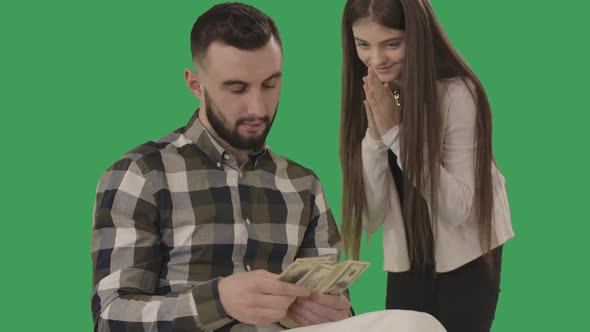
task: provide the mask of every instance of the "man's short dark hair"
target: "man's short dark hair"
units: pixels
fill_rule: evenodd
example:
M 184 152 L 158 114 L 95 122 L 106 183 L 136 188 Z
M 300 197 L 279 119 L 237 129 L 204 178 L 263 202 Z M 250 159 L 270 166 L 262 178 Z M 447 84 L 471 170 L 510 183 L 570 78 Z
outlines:
M 256 50 L 262 48 L 267 44 L 271 37 L 274 37 L 282 50 L 282 45 L 279 33 L 275 23 L 270 17 L 254 7 L 246 4 L 234 2 L 215 5 L 197 19 L 194 24 L 191 31 L 191 52 L 193 58 L 202 63 L 209 47 L 212 43 L 217 41 L 237 48 L 243 50 Z

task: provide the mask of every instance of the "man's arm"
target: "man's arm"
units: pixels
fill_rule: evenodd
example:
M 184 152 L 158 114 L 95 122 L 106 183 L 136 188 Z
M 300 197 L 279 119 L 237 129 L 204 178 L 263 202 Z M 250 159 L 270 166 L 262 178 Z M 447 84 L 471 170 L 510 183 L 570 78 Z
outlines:
M 298 257 L 309 257 L 330 255 L 338 262 L 342 249 L 342 241 L 338 229 L 331 211 L 329 207 L 321 183 L 314 173 L 311 188 L 311 211 L 310 220 L 298 252 Z
M 122 159 L 109 168 L 102 177 L 98 186 L 94 210 L 92 242 L 93 279 L 92 310 L 95 331 L 143 331 L 201 330 L 205 328 L 221 326 L 231 321 L 222 309 L 219 296 L 217 279 L 205 282 L 197 286 L 186 285 L 173 292 L 167 292 L 157 289 L 160 276 L 163 255 L 160 240 L 159 209 L 152 183 L 141 167 L 141 163 L 127 159 Z
M 311 218 L 299 251 L 300 256 L 312 256 L 335 255 L 336 262 L 339 260 L 342 249 L 342 241 L 332 214 L 328 206 L 323 189 L 319 180 L 314 174 L 314 183 L 312 186 L 312 209 Z M 352 316 L 352 313 L 349 294 L 347 290 L 343 295 L 332 295 L 322 294 L 315 292 L 308 299 L 301 298 L 297 299 L 290 308 L 289 316 L 300 325 L 311 325 L 340 320 Z

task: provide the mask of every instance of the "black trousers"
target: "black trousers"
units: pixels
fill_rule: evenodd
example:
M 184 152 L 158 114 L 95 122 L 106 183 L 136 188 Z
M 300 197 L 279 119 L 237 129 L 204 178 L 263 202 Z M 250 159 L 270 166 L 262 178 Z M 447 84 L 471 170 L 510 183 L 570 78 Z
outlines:
M 500 290 L 500 276 L 502 247 L 494 249 L 496 256 L 497 277 L 493 279 L 489 277 L 483 258 L 481 257 L 455 270 L 444 273 L 435 273 L 431 271 L 412 271 L 397 273 L 388 272 L 386 304 L 386 309 L 404 309 L 429 313 L 442 323 L 447 332 L 486 332 L 490 331 L 495 314 Z

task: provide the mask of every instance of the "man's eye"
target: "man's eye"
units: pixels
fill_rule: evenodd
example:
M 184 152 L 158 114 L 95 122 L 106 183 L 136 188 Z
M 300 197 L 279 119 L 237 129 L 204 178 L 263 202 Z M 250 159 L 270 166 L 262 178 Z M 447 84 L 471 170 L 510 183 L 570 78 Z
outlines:
M 235 94 L 241 94 L 245 92 L 246 91 L 246 87 L 241 87 L 237 88 L 231 88 L 230 91 Z

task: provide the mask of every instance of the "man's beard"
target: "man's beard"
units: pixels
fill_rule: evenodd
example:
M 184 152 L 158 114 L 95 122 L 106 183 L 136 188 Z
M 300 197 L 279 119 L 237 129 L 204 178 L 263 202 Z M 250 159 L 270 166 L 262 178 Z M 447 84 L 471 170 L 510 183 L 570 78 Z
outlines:
M 217 136 L 225 141 L 233 147 L 240 150 L 250 150 L 255 149 L 263 145 L 274 121 L 274 117 L 272 120 L 267 116 L 259 118 L 251 116 L 238 119 L 235 124 L 231 125 L 221 112 L 216 107 L 209 94 L 205 90 L 205 103 L 207 118 L 212 128 L 216 132 Z M 238 127 L 242 124 L 250 121 L 261 121 L 265 124 L 265 128 L 262 134 L 255 136 L 245 137 L 238 132 Z M 276 116 L 276 109 L 275 111 L 275 118 Z

